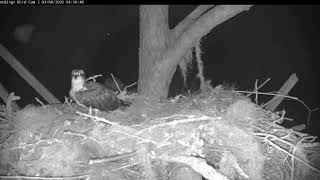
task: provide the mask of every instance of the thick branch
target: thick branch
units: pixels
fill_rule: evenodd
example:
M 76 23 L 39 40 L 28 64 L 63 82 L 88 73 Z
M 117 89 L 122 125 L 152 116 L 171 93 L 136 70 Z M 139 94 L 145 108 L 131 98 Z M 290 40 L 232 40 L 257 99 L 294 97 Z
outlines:
M 174 46 L 167 51 L 164 57 L 166 62 L 162 63 L 169 63 L 173 66 L 176 66 L 184 55 L 200 38 L 204 36 L 211 31 L 211 29 L 222 23 L 241 12 L 249 9 L 252 5 L 221 5 L 216 7 L 209 11 L 201 17 L 183 33 L 174 45 Z
M 13 55 L 1 44 L 0 45 L 0 55 L 16 72 L 33 87 L 33 89 L 37 91 L 47 102 L 52 103 L 60 103 L 60 102 L 54 95 L 50 93 L 50 91 L 46 88 L 29 72 Z
M 191 24 L 204 13 L 209 9 L 213 7 L 215 5 L 200 5 L 195 9 L 186 17 L 173 29 L 173 33 L 178 36 L 179 35 L 184 31 L 185 31 L 186 27 L 187 27 Z
M 171 31 L 169 35 L 170 35 L 169 42 L 170 40 L 168 47 L 172 47 L 176 42 L 177 39 L 182 35 L 184 31 L 188 29 L 188 27 L 192 25 L 195 21 L 208 11 L 208 10 L 214 6 L 215 5 L 200 5 L 196 8 L 186 17 Z M 190 48 L 184 55 L 183 59 L 182 57 L 179 63 L 180 71 L 183 77 L 184 83 L 186 83 L 188 67 L 190 67 L 192 60 L 192 48 Z M 175 70 L 175 65 L 174 68 Z
M 169 38 L 169 46 L 174 44 L 179 37 L 180 36 L 181 36 L 186 29 L 192 24 L 204 13 L 209 9 L 213 7 L 215 5 L 200 5 L 195 9 L 186 17 L 172 30 L 170 34 L 171 38 Z

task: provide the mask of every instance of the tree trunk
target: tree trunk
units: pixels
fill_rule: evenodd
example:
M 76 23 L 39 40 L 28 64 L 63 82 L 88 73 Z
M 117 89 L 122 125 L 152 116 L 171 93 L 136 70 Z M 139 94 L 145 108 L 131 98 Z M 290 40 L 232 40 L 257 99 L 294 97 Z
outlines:
M 162 55 L 166 49 L 168 33 L 169 29 L 168 24 L 168 5 L 142 5 L 140 8 L 140 38 L 139 61 L 139 70 L 138 93 L 151 98 L 159 98 L 165 96 L 167 92 L 168 87 L 166 87 L 165 79 L 168 79 L 163 74 L 163 70 L 158 67 L 158 62 L 162 60 Z
M 171 31 L 169 30 L 168 21 L 168 5 L 142 5 L 140 8 L 140 38 L 139 61 L 139 69 L 138 92 L 141 95 L 153 100 L 160 100 L 167 97 L 170 83 L 178 65 L 190 49 L 195 46 L 200 39 L 216 26 L 241 12 L 249 9 L 250 5 L 222 5 L 213 7 L 213 5 L 204 5 L 197 8 Z

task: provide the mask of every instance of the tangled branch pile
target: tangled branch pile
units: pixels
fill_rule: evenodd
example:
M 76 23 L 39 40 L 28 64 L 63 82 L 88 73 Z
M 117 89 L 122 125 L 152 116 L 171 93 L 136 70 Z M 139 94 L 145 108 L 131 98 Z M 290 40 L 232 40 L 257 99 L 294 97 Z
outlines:
M 91 179 L 169 179 L 173 177 L 177 167 L 187 167 L 200 174 L 207 179 L 223 180 L 230 179 L 271 179 L 276 180 L 299 179 L 316 179 L 320 177 L 320 171 L 316 165 L 320 147 L 313 136 L 285 128 L 280 125 L 284 118 L 284 114 L 275 113 L 264 109 L 253 103 L 243 95 L 235 91 L 217 87 L 211 91 L 189 96 L 179 96 L 169 101 L 156 104 L 151 104 L 141 101 L 124 110 L 117 110 L 110 113 L 89 111 L 68 102 L 62 105 L 29 106 L 15 113 L 11 121 L 1 117 L 1 156 L 0 173 L 6 178 L 32 178 Z

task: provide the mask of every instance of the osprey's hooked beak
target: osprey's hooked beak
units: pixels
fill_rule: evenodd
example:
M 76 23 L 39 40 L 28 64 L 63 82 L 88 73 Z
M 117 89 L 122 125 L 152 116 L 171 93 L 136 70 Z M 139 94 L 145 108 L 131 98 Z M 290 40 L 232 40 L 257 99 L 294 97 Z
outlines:
M 85 74 L 83 70 L 80 69 L 76 69 L 71 72 L 71 90 L 76 92 L 77 91 L 78 91 L 84 88 L 85 78 Z

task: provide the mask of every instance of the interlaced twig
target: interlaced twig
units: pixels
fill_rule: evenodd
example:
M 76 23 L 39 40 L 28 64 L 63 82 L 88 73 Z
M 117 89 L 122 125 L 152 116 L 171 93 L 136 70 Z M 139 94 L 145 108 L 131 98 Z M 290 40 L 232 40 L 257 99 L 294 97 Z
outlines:
M 253 94 L 256 94 L 257 97 L 258 93 L 257 95 L 259 89 L 263 87 L 264 85 L 270 81 L 270 78 L 268 78 L 268 79 L 264 81 L 261 85 L 256 88 L 255 87 L 255 91 L 250 93 L 245 96 L 246 97 L 248 97 Z M 256 79 L 256 85 L 257 83 L 258 79 L 257 81 Z
M 318 108 L 312 109 L 309 108 L 303 101 L 296 97 L 285 95 L 273 93 L 256 92 L 248 91 L 236 91 L 234 92 L 241 93 L 250 93 L 248 94 L 256 93 L 262 95 L 277 96 L 290 99 L 295 100 L 301 103 L 302 105 L 303 103 L 303 106 L 307 108 L 308 112 L 307 124 L 309 124 L 311 113 L 317 110 L 318 110 Z M 261 106 L 263 108 L 266 104 Z
M 75 109 L 71 106 L 70 102 L 72 100 L 72 98 L 70 98 L 65 97 L 65 102 L 63 103 L 66 103 L 72 111 L 73 110 Z M 71 100 L 69 102 L 69 98 Z
M 148 130 L 154 129 L 160 127 L 171 126 L 175 126 L 179 124 L 189 123 L 203 121 L 209 121 L 220 120 L 223 118 L 221 117 L 211 117 L 204 115 L 197 116 L 191 115 L 188 117 L 187 115 L 185 119 L 176 120 L 168 122 L 157 124 L 149 127 Z M 135 133 L 137 134 L 141 134 L 145 129 Z
M 288 80 L 284 83 L 280 89 L 277 94 L 286 95 L 287 95 L 294 86 L 298 81 L 298 79 L 295 73 L 291 75 Z M 272 111 L 274 111 L 276 108 L 282 101 L 284 97 L 280 96 L 274 96 L 271 100 L 264 105 L 266 109 L 268 109 Z
M 297 160 L 311 169 L 319 173 L 320 173 L 320 170 L 310 165 L 304 161 L 294 155 L 295 149 L 300 143 L 307 139 L 310 139 L 310 142 L 314 141 L 314 137 L 307 137 L 303 138 L 295 145 L 291 144 L 291 143 L 284 140 L 274 135 L 265 133 L 254 133 L 255 136 L 261 138 L 274 147 L 280 151 L 284 153 L 288 156 Z M 281 147 L 273 142 L 275 140 L 277 140 L 288 145 L 294 149 L 293 153 L 291 153 L 287 150 Z M 270 141 L 269 137 L 273 138 Z

